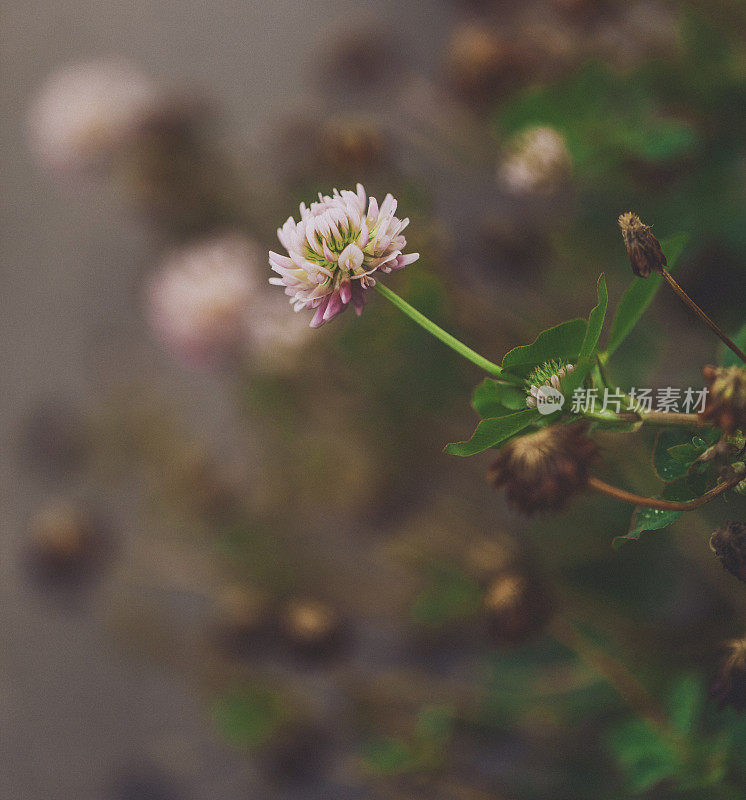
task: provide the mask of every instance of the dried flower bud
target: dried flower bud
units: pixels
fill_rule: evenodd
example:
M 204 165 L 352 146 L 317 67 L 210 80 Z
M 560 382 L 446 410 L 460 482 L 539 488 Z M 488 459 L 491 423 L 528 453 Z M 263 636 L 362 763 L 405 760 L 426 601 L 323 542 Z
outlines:
M 497 489 L 505 487 L 508 502 L 524 513 L 531 514 L 537 511 L 558 510 L 564 507 L 574 494 L 583 489 L 587 482 L 589 465 L 599 454 L 595 444 L 586 434 L 586 425 L 581 422 L 566 426 L 555 425 L 515 439 L 504 446 L 488 474 Z
M 491 634 L 499 644 L 519 644 L 541 630 L 547 622 L 551 614 L 552 603 L 541 583 L 527 575 L 515 572 L 506 572 L 495 579 L 489 587 L 484 600 L 484 607 L 487 613 Z
M 723 567 L 740 580 L 746 583 L 746 524 L 735 521 L 731 521 L 718 528 L 710 537 L 710 548 L 720 561 Z
M 724 647 L 725 654 L 717 676 L 711 687 L 710 697 L 716 701 L 720 709 L 730 706 L 740 712 L 746 711 L 746 637 L 727 642 Z
M 732 434 L 739 430 L 746 430 L 746 369 L 736 366 L 728 368 L 718 368 L 707 364 L 702 370 L 703 378 L 709 390 L 704 410 L 699 414 L 701 421 L 712 423 L 728 434 Z
M 659 242 L 652 233 L 650 227 L 644 224 L 637 215 L 631 212 L 627 212 L 619 216 L 618 221 L 633 271 L 638 277 L 647 278 L 651 272 L 659 273 L 668 264 Z

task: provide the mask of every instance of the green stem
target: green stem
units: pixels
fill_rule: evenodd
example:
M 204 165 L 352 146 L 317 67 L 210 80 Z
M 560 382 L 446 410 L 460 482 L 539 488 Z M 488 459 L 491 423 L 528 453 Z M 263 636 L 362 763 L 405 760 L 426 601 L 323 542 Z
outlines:
M 619 413 L 611 412 L 595 412 L 589 411 L 582 414 L 585 418 L 607 423 L 625 425 L 638 422 L 642 424 L 699 428 L 709 427 L 709 423 L 703 423 L 696 414 L 690 414 L 674 412 L 659 412 L 655 411 L 638 413 L 628 412 Z
M 459 340 L 434 323 L 428 318 L 398 295 L 388 288 L 380 283 L 376 283 L 375 287 L 378 292 L 385 297 L 395 306 L 423 328 L 446 345 L 488 373 L 498 378 L 507 379 L 500 367 L 474 351 Z

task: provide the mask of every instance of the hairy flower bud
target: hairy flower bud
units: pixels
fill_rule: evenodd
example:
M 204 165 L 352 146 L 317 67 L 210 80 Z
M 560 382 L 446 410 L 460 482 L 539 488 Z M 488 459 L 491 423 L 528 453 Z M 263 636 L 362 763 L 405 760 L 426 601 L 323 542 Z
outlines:
M 728 434 L 733 434 L 736 430 L 746 430 L 746 369 L 736 366 L 728 368 L 718 368 L 707 364 L 702 370 L 703 378 L 709 390 L 704 410 L 700 414 L 700 419 L 704 422 L 712 423 Z
M 537 511 L 558 510 L 564 507 L 573 495 L 584 488 L 588 479 L 588 467 L 598 454 L 597 446 L 586 434 L 586 426 L 582 422 L 570 425 L 555 425 L 515 439 L 504 446 L 489 472 L 489 476 L 495 487 L 505 489 L 508 502 L 525 514 L 531 514 Z
M 740 712 L 746 711 L 746 637 L 728 641 L 724 646 L 725 654 L 717 676 L 711 687 L 710 697 L 716 701 L 720 709 L 730 706 Z
M 746 583 L 746 524 L 732 520 L 719 528 L 710 537 L 710 548 L 720 561 L 723 567 L 740 580 Z
M 488 616 L 490 631 L 494 639 L 500 644 L 519 644 L 541 630 L 550 617 L 552 605 L 549 596 L 539 581 L 523 573 L 510 571 L 499 575 L 490 585 L 484 599 L 484 606 Z
M 627 212 L 619 216 L 618 221 L 633 271 L 638 277 L 647 278 L 651 272 L 660 273 L 667 263 L 658 240 L 652 233 L 650 227 L 644 224 L 637 215 L 631 212 Z

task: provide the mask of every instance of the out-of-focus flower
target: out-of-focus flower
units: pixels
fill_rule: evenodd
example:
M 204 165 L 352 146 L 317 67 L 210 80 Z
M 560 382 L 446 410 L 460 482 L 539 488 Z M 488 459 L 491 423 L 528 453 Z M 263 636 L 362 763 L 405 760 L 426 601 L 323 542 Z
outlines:
M 498 180 L 511 192 L 517 194 L 549 194 L 556 190 L 571 172 L 572 161 L 564 136 L 554 128 L 538 126 L 526 129 L 512 139 L 503 158 L 498 166 Z
M 707 364 L 702 371 L 703 377 L 709 390 L 704 410 L 700 414 L 700 419 L 704 422 L 713 424 L 728 434 L 734 434 L 737 430 L 746 431 L 746 369 L 736 366 L 728 368 L 718 368 Z
M 142 118 L 157 101 L 158 93 L 153 84 L 133 65 L 123 60 L 111 59 L 72 65 L 61 69 L 50 76 L 40 89 L 30 107 L 27 120 L 32 149 L 43 164 L 55 170 L 66 173 L 82 172 L 101 165 L 133 134 Z
M 618 221 L 626 248 L 634 274 L 639 277 L 646 278 L 653 272 L 660 273 L 662 268 L 666 266 L 667 262 L 658 240 L 652 233 L 650 227 L 644 224 L 637 215 L 632 212 L 627 212 L 619 216 Z
M 150 321 L 158 336 L 186 363 L 199 366 L 216 364 L 236 355 L 243 347 L 250 324 L 250 317 L 257 290 L 257 273 L 263 261 L 262 250 L 252 241 L 238 234 L 227 233 L 184 246 L 169 253 L 149 283 L 147 299 Z
M 710 548 L 720 561 L 723 567 L 740 580 L 746 583 L 746 524 L 732 520 L 719 528 L 710 537 Z
M 389 193 L 379 208 L 376 198 L 367 199 L 363 185 L 357 184 L 357 191 L 334 191 L 332 196 L 319 194 L 319 200 L 308 207 L 302 202 L 298 223 L 291 216 L 278 231 L 279 242 L 287 249 L 289 257 L 270 251 L 269 260 L 272 268 L 280 277 L 270 278 L 270 283 L 283 286 L 296 311 L 306 308 L 317 310 L 309 324 L 316 328 L 344 311 L 351 302 L 358 314 L 362 313 L 366 290 L 375 285 L 374 272 L 392 273 L 414 262 L 420 254 L 403 254 L 407 239 L 401 234 L 409 223 L 408 219 L 401 220 L 395 216 L 397 201 Z
M 588 468 L 598 454 L 597 446 L 586 434 L 586 426 L 582 423 L 567 425 L 555 425 L 515 439 L 504 446 L 491 468 L 489 476 L 496 488 L 505 488 L 508 501 L 524 514 L 531 514 L 537 511 L 554 511 L 563 508 L 575 494 L 586 486 L 588 478 Z
M 724 646 L 725 653 L 718 674 L 711 687 L 710 695 L 717 703 L 721 709 L 730 706 L 740 712 L 746 711 L 746 637 L 728 641 Z
M 511 645 L 520 643 L 539 632 L 547 622 L 551 614 L 552 604 L 549 595 L 538 580 L 525 574 L 510 571 L 500 575 L 494 579 L 485 596 L 484 607 L 487 613 L 491 633 L 498 643 Z

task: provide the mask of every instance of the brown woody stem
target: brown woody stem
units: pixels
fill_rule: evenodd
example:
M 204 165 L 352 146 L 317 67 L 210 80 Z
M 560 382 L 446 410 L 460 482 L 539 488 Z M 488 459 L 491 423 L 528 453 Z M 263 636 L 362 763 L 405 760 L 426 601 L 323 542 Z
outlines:
M 680 299 L 693 310 L 696 315 L 718 336 L 725 345 L 729 348 L 746 364 L 746 355 L 716 324 L 688 295 L 672 276 L 665 268 L 661 268 L 660 273 Z
M 689 511 L 708 503 L 741 481 L 744 476 L 738 476 L 717 486 L 703 495 L 690 501 L 674 501 L 644 496 L 613 486 L 598 478 L 591 476 L 588 480 L 588 486 L 596 491 L 607 496 L 636 505 L 662 510 L 675 511 Z

